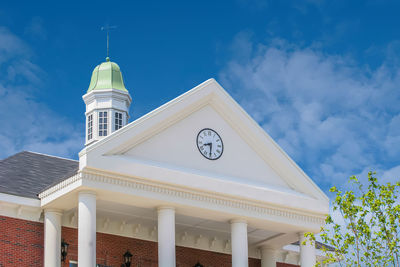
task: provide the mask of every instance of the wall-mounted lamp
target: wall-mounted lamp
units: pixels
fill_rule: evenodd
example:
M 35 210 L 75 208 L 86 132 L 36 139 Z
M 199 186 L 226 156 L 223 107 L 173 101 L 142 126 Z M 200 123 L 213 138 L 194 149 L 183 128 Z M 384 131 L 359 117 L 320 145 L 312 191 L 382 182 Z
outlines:
M 126 267 L 130 267 L 131 265 L 132 256 L 133 256 L 129 251 L 128 249 L 124 254 L 123 256 L 125 265 Z
M 61 246 L 61 261 L 64 262 L 65 262 L 68 251 L 68 247 L 70 245 L 62 239 Z
M 198 262 L 192 267 L 205 267 L 203 265 Z

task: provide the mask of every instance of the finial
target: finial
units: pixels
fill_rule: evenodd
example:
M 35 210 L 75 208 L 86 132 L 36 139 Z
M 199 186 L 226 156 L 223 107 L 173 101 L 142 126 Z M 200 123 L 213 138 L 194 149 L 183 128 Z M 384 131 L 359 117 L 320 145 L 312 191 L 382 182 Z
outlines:
M 110 29 L 114 29 L 118 27 L 116 26 L 109 26 L 108 24 L 105 26 L 101 27 L 102 32 L 104 30 L 106 30 L 107 34 L 107 56 L 106 58 L 107 62 L 110 61 L 109 58 L 109 33 Z

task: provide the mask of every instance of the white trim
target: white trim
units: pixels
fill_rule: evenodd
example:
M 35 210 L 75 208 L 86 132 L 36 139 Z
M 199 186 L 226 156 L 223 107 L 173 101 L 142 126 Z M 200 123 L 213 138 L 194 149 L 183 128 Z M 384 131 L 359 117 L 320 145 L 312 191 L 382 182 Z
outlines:
M 20 219 L 37 222 L 40 221 L 41 214 L 42 212 L 41 207 L 40 200 L 12 195 L 10 194 L 0 193 L 0 215 L 3 216 Z
M 49 157 L 61 159 L 66 160 L 77 162 L 79 161 L 77 160 L 71 159 L 58 156 L 51 155 L 43 153 L 36 152 L 32 151 L 25 151 L 27 152 L 35 154 L 42 155 Z
M 113 166 L 114 170 L 118 170 L 118 174 L 125 179 L 135 179 L 133 177 L 138 180 L 175 188 L 187 188 L 191 190 L 205 192 L 209 194 L 214 194 L 223 195 L 228 198 L 241 199 L 264 203 L 268 203 L 274 206 L 298 210 L 302 212 L 308 212 L 312 214 L 316 214 L 325 215 L 329 213 L 328 203 L 321 200 L 317 200 L 307 195 L 285 188 L 254 182 L 247 182 L 243 179 L 239 179 L 228 176 L 216 175 L 190 169 L 182 168 L 177 168 L 161 164 L 153 164 L 152 162 L 140 161 L 128 156 L 122 155 L 116 155 L 114 156 L 100 156 L 95 159 L 98 166 Z M 115 172 L 90 168 L 86 167 L 84 171 L 88 173 L 92 172 L 102 175 L 115 176 Z
M 110 94 L 110 92 L 112 96 L 121 100 L 126 100 L 127 97 L 128 99 L 129 106 L 131 104 L 132 100 L 132 99 L 129 92 L 127 91 L 122 91 L 118 89 L 108 88 L 110 89 L 102 89 L 92 90 L 84 95 L 82 97 L 85 102 L 94 100 L 95 99 L 95 95 L 99 95 L 102 97 L 108 97 Z
M 0 193 L 0 202 L 5 202 L 13 204 L 26 206 L 33 207 L 41 207 L 40 200 L 38 199 L 36 199 L 25 197 L 13 195 L 10 194 Z
M 241 216 L 245 216 L 279 222 L 284 221 L 294 225 L 300 225 L 318 231 L 325 221 L 325 216 L 318 214 L 311 214 L 291 209 L 274 207 L 265 203 L 240 199 L 236 197 L 229 197 L 216 193 L 212 194 L 183 188 L 168 186 L 164 184 L 159 184 L 130 177 L 119 176 L 115 175 L 111 176 L 93 172 L 81 172 L 45 191 L 40 194 L 42 206 L 45 206 L 60 196 L 65 195 L 83 185 L 85 189 L 96 190 L 96 189 L 122 191 L 134 195 L 145 197 L 157 198 L 161 200 L 167 200 L 171 203 L 191 205 L 212 210 L 223 212 L 231 211 Z

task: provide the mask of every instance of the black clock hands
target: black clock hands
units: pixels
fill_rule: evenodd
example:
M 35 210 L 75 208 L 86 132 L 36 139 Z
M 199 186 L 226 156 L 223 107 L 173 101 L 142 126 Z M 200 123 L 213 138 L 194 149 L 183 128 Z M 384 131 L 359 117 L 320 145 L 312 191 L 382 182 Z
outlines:
M 210 147 L 210 151 L 209 154 L 211 158 L 212 147 L 212 143 L 208 143 L 203 145 L 208 146 Z
M 209 160 L 216 160 L 220 158 L 223 152 L 223 143 L 221 138 L 216 131 L 213 130 L 209 128 L 204 128 L 198 133 L 196 141 L 197 141 L 197 147 L 202 155 L 203 156 Z M 208 146 L 210 150 L 207 150 L 206 146 Z

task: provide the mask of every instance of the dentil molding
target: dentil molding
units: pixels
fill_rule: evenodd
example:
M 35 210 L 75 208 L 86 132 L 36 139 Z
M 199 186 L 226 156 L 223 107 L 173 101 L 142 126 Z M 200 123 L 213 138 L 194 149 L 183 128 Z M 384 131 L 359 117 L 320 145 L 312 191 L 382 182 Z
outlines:
M 175 187 L 173 188 L 162 184 L 158 184 L 134 178 L 115 175 L 105 175 L 101 173 L 97 173 L 90 171 L 82 171 L 39 194 L 39 198 L 43 200 L 62 190 L 68 186 L 80 180 L 85 181 L 85 180 L 104 184 L 116 185 L 126 188 L 131 188 L 140 191 L 159 194 L 157 195 L 172 197 L 181 203 L 184 203 L 188 200 L 197 202 L 208 205 L 218 206 L 223 209 L 232 208 L 246 212 L 259 217 L 272 216 L 289 219 L 293 221 L 312 224 L 323 225 L 325 221 L 325 217 L 308 215 L 293 211 L 275 208 L 241 199 L 229 198 L 225 196 L 219 196 L 214 193 L 213 195 L 203 192 L 179 188 Z

